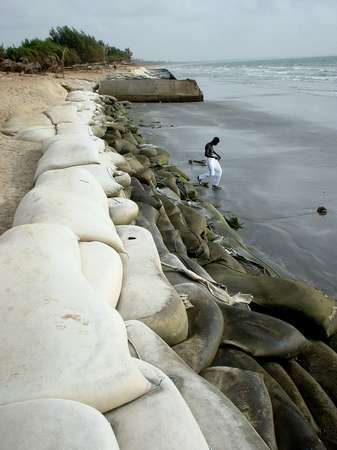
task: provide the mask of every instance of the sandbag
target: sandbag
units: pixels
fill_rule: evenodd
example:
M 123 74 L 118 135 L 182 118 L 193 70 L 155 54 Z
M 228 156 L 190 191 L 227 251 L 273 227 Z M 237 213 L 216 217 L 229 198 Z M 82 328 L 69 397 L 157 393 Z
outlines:
M 110 217 L 115 225 L 128 225 L 132 223 L 136 218 L 138 214 L 139 210 L 137 204 L 131 200 L 126 198 L 120 198 L 112 198 L 108 200 L 109 210 Z
M 154 192 L 149 192 L 145 190 L 143 185 L 142 184 L 137 178 L 133 177 L 131 179 L 131 184 L 133 188 L 132 192 L 131 199 L 138 203 L 139 202 L 141 202 L 149 205 L 156 209 L 161 209 L 159 208 L 163 205 L 159 199 L 155 194 Z
M 11 117 L 2 125 L 1 130 L 4 134 L 10 135 L 14 135 L 27 128 L 34 127 L 48 127 L 52 126 L 52 123 L 48 117 L 43 113 L 30 113 L 29 115 L 15 114 Z
M 78 102 L 85 102 L 83 101 L 91 100 L 96 101 L 100 99 L 99 95 L 93 92 L 85 91 L 75 90 L 70 92 L 69 92 L 66 98 L 67 101 Z
M 51 224 L 36 224 L 15 227 L 4 233 L 0 238 L 0 314 L 3 320 L 0 332 L 1 354 L 8 355 L 0 366 L 0 404 L 43 398 L 61 398 L 79 401 L 94 407 L 103 412 L 133 400 L 150 389 L 149 383 L 140 372 L 129 355 L 124 323 L 118 312 L 102 301 L 81 272 L 81 257 L 77 238 L 67 227 Z
M 92 138 L 94 137 L 92 132 L 91 129 L 88 124 L 82 123 L 78 121 L 77 122 L 63 123 L 59 123 L 56 127 L 57 135 L 62 137 L 74 135 L 78 136 L 85 137 L 91 136 Z
M 70 104 L 65 103 L 60 105 L 54 106 L 47 110 L 45 113 L 50 119 L 55 126 L 61 123 L 80 123 L 80 119 L 77 113 L 76 107 Z
M 155 187 L 156 185 L 156 179 L 153 171 L 149 168 L 145 169 L 136 173 L 136 177 L 142 182 L 147 184 L 152 187 Z
M 245 269 L 235 258 L 233 258 L 223 246 L 217 242 L 211 242 L 210 243 L 208 239 L 209 257 L 207 258 L 199 258 L 198 260 L 200 265 L 207 266 L 205 265 L 217 262 L 219 266 L 221 266 L 243 273 L 247 273 Z
M 16 134 L 16 139 L 29 141 L 32 142 L 41 142 L 49 138 L 54 136 L 56 134 L 54 126 L 37 126 L 33 127 L 28 127 L 21 130 Z
M 116 182 L 125 188 L 128 188 L 131 184 L 131 178 L 129 174 L 125 172 L 119 170 L 117 171 L 116 171 L 114 175 Z
M 288 322 L 292 317 L 292 323 L 301 330 L 305 325 L 304 319 L 313 327 L 318 328 L 328 336 L 334 333 L 337 328 L 337 311 L 336 302 L 322 292 L 307 285 L 301 282 L 283 278 L 276 278 L 263 275 L 256 276 L 234 272 L 221 266 L 221 270 L 212 270 L 213 264 L 209 264 L 205 268 L 216 281 L 225 284 L 232 294 L 239 292 L 252 294 L 255 302 L 273 313 L 282 316 L 285 312 Z M 311 328 L 304 328 L 307 330 Z
M 43 173 L 49 170 L 58 169 L 62 169 L 74 166 L 77 166 L 89 164 L 98 164 L 99 162 L 98 150 L 93 141 L 89 139 L 80 141 L 76 139 L 67 139 L 65 140 L 60 140 L 53 143 L 44 153 L 38 163 L 34 178 L 35 180 Z
M 124 320 L 134 319 L 141 320 L 162 337 L 170 345 L 176 344 L 186 339 L 188 332 L 188 321 L 186 311 L 182 301 L 163 273 L 158 253 L 150 232 L 138 226 L 118 226 L 117 230 L 123 242 L 128 258 L 123 261 L 127 267 L 125 271 L 126 277 L 117 307 Z
M 213 363 L 214 366 L 227 366 L 237 368 L 244 370 L 250 370 L 262 374 L 272 402 L 274 418 L 274 422 L 277 445 L 279 450 L 287 450 L 291 449 L 306 450 L 309 448 L 313 450 L 325 450 L 324 446 L 317 435 L 314 429 L 310 426 L 297 407 L 277 382 L 250 356 L 240 350 L 228 347 L 224 347 L 219 350 L 218 354 Z
M 142 202 L 138 202 L 139 212 L 136 221 L 136 225 L 147 229 L 151 234 L 155 243 L 158 253 L 161 258 L 169 253 L 167 247 L 166 247 L 159 230 L 156 224 L 158 217 L 158 210 L 154 208 L 148 204 Z
M 304 349 L 308 342 L 302 334 L 297 329 L 285 322 L 267 315 L 241 309 L 223 304 L 219 304 L 224 318 L 224 328 L 223 343 L 229 345 L 239 348 L 253 356 L 262 357 L 285 358 L 290 358 L 296 356 Z
M 187 366 L 175 352 L 157 335 L 144 324 L 137 321 L 128 321 L 126 324 L 130 347 L 138 357 L 147 362 L 156 366 L 172 379 L 191 411 L 204 435 L 209 447 L 213 450 L 222 450 L 226 448 L 233 450 L 258 449 L 267 450 L 268 447 L 241 413 L 226 396 Z
M 60 170 L 47 171 L 38 178 L 35 188 L 27 193 L 20 202 L 14 217 L 14 226 L 32 223 L 54 223 L 67 226 L 83 241 L 97 241 L 105 243 L 119 252 L 124 252 L 123 245 L 109 216 L 109 210 L 106 196 L 102 188 L 96 180 L 88 171 L 74 167 Z
M 299 364 L 319 383 L 337 407 L 337 387 L 336 383 L 337 365 L 337 354 L 329 347 L 324 342 L 314 341 L 299 355 L 298 360 Z
M 97 152 L 103 152 L 105 148 L 104 141 L 88 134 L 84 134 L 68 133 L 70 134 L 60 135 L 56 134 L 56 135 L 47 139 L 43 141 L 41 145 L 41 150 L 43 154 L 53 145 L 60 142 L 60 145 L 56 148 L 62 149 L 64 145 L 72 145 L 75 141 L 76 145 L 81 144 L 85 146 L 92 145 L 94 146 Z
M 152 144 L 141 144 L 140 146 L 139 144 L 140 153 L 150 158 L 158 155 L 158 151 L 156 147 Z
M 179 231 L 175 229 L 168 217 L 165 210 L 163 206 L 159 210 L 159 216 L 157 221 L 157 225 L 163 238 L 165 244 L 169 251 L 175 254 L 179 255 L 183 255 L 187 256 L 187 251 L 185 246 L 181 238 Z
M 113 197 L 118 196 L 121 191 L 123 190 L 123 186 L 119 184 L 116 180 L 114 176 L 115 172 L 115 168 L 112 166 L 108 168 L 101 164 L 86 164 L 88 165 L 76 166 L 82 169 L 87 170 L 90 174 L 94 176 L 96 180 L 101 186 L 105 193 L 107 197 Z
M 175 287 L 179 295 L 184 296 L 191 306 L 187 310 L 189 326 L 189 331 L 188 338 L 183 342 L 173 347 L 177 354 L 197 373 L 210 366 L 218 350 L 224 331 L 224 321 L 221 311 L 214 300 L 204 294 L 204 288 L 195 285 L 191 283 L 180 284 Z
M 11 404 L 0 407 L 0 421 L 1 449 L 6 450 L 111 450 L 120 450 L 114 434 L 107 420 L 93 408 L 73 401 L 57 399 L 42 399 Z
M 121 259 L 118 253 L 110 247 L 100 242 L 80 242 L 80 249 L 82 269 L 83 274 L 102 300 L 113 307 L 116 307 L 122 287 L 123 273 L 123 268 Z
M 209 448 L 202 433 L 191 412 L 171 379 L 158 369 L 143 361 L 138 361 L 138 366 L 146 377 L 151 380 L 155 387 L 149 394 L 119 408 L 105 414 L 116 434 L 120 447 L 124 450 L 209 450 Z
M 153 167 L 158 166 L 164 166 L 168 164 L 169 164 L 171 154 L 170 156 L 170 153 L 168 151 L 157 147 L 156 150 L 157 150 L 157 154 L 154 156 L 150 156 L 151 164 Z
M 99 162 L 104 165 L 108 167 L 112 166 L 111 165 L 119 167 L 120 165 L 125 163 L 125 158 L 121 155 L 115 152 L 110 151 L 106 151 L 102 153 L 99 153 Z
M 242 412 L 266 443 L 270 449 L 277 449 L 274 426 L 272 404 L 267 390 L 262 375 L 252 371 L 228 367 L 212 367 L 202 372 L 202 376 L 225 394 L 238 408 Z
M 337 438 L 336 434 L 337 424 L 337 410 L 335 405 L 317 381 L 295 361 L 289 361 L 286 366 L 287 371 L 298 388 L 320 429 L 321 433 L 321 437 L 328 450 L 333 450 L 337 448 Z
M 320 431 L 307 406 L 295 384 L 287 373 L 285 369 L 279 364 L 274 362 L 266 362 L 261 365 L 271 376 L 275 380 L 276 380 L 289 397 L 294 403 L 297 407 L 303 416 L 311 426 L 317 433 Z M 287 366 L 287 362 L 284 362 L 285 366 Z

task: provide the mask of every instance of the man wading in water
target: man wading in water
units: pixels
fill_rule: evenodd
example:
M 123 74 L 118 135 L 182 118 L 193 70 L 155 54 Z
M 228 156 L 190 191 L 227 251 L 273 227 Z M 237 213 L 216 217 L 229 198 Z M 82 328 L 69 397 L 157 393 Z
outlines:
M 202 174 L 197 177 L 199 184 L 203 185 L 202 184 L 203 180 L 211 176 L 213 180 L 212 189 L 217 190 L 222 189 L 219 185 L 222 174 L 222 170 L 219 162 L 221 158 L 215 151 L 214 148 L 220 141 L 219 137 L 214 137 L 211 142 L 207 143 L 205 147 L 205 155 L 207 159 L 208 173 Z

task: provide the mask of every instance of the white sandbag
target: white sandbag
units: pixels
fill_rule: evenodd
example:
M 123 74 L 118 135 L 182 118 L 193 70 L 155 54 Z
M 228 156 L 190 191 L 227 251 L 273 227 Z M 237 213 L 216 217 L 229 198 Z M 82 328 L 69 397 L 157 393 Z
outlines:
M 114 177 L 114 173 L 116 168 L 114 167 L 107 168 L 100 164 L 91 164 L 87 165 L 79 166 L 79 167 L 89 171 L 96 179 L 102 187 L 107 197 L 113 197 L 117 196 L 123 190 L 123 186 L 117 183 Z
M 1 449 L 6 450 L 120 450 L 114 434 L 107 420 L 96 410 L 83 404 L 67 400 L 55 399 L 43 399 L 31 401 L 16 403 L 0 407 L 0 421 Z
M 62 169 L 70 167 L 91 164 L 99 164 L 99 154 L 95 144 L 91 139 L 81 140 L 73 138 L 74 139 L 59 140 L 50 145 L 48 149 L 44 153 L 40 159 L 37 166 L 34 178 L 35 181 L 40 175 L 49 170 L 58 169 Z
M 97 292 L 103 301 L 115 308 L 119 298 L 122 286 L 123 272 L 123 268 L 121 259 L 119 255 L 115 250 L 108 246 L 99 242 L 80 242 L 80 248 L 82 267 L 82 272 L 92 286 Z
M 162 371 L 140 360 L 139 367 L 147 378 L 152 380 L 156 388 L 148 394 L 122 407 L 105 414 L 116 434 L 121 449 L 128 450 L 210 450 L 203 435 L 190 410 L 171 380 Z
M 14 135 L 24 129 L 31 127 L 49 127 L 53 125 L 49 118 L 43 113 L 32 113 L 28 115 L 19 114 L 15 114 L 4 123 L 1 129 L 2 132 L 9 135 Z
M 126 325 L 131 349 L 138 358 L 156 366 L 172 379 L 175 380 L 175 384 L 191 411 L 212 450 L 269 450 L 267 446 L 246 418 L 230 400 L 219 390 L 193 371 L 163 340 L 144 324 L 138 321 L 128 321 Z
M 19 204 L 14 217 L 14 226 L 32 223 L 53 223 L 67 226 L 83 241 L 97 241 L 105 243 L 119 252 L 125 251 L 123 245 L 109 216 L 109 210 L 106 196 L 101 186 L 91 174 L 86 170 L 75 167 L 71 167 L 66 169 L 50 170 L 42 174 L 37 180 L 35 187 L 25 195 Z
M 118 226 L 117 230 L 124 244 L 128 258 L 123 258 L 123 262 L 126 266 L 125 273 L 126 274 L 121 295 L 117 307 L 124 320 L 135 319 L 141 320 L 162 337 L 169 345 L 174 345 L 186 339 L 188 332 L 188 321 L 186 311 L 182 301 L 163 273 L 158 253 L 154 241 L 150 232 L 142 227 L 134 226 Z
M 125 164 L 125 160 L 124 156 L 119 154 L 115 152 L 109 152 L 104 152 L 100 153 L 99 158 L 100 162 L 106 166 L 106 167 L 110 167 L 112 165 L 117 166 L 117 167 L 123 164 Z
M 109 210 L 110 217 L 115 225 L 129 225 L 137 218 L 139 211 L 138 205 L 133 201 L 129 199 L 117 197 L 118 198 L 111 198 L 108 200 Z
M 55 126 L 62 123 L 81 123 L 79 116 L 78 116 L 76 107 L 66 102 L 60 105 L 54 106 L 47 110 L 45 113 L 50 119 Z
M 75 123 L 61 123 L 56 126 L 57 135 L 61 136 L 74 135 L 79 135 L 82 137 L 93 136 L 93 134 L 88 124 L 81 123 L 77 122 L 77 123 L 73 122 Z
M 0 368 L 0 403 L 4 404 L 41 398 L 61 398 L 79 401 L 104 412 L 133 400 L 150 389 L 149 383 L 137 368 L 128 351 L 125 325 L 117 311 L 100 299 L 81 271 L 81 258 L 77 238 L 68 228 L 57 225 L 36 224 L 12 228 L 0 237 L 0 313 L 2 320 L 0 331 L 0 351 L 3 356 Z
M 90 125 L 91 130 L 94 136 L 99 137 L 97 138 L 102 138 L 105 136 L 107 129 L 107 127 L 100 123 L 91 122 Z
M 116 171 L 114 175 L 116 181 L 125 188 L 129 187 L 131 184 L 131 178 L 129 174 L 125 172 L 121 171 Z
M 41 142 L 51 137 L 55 136 L 56 132 L 54 126 L 34 126 L 36 127 L 31 127 L 25 128 L 18 132 L 16 136 L 16 139 L 29 141 L 32 142 Z
M 79 133 L 78 134 L 74 133 L 73 134 L 69 133 L 70 134 L 61 135 L 57 134 L 50 138 L 43 141 L 41 148 L 42 153 L 46 152 L 51 146 L 58 142 L 66 143 L 66 141 L 75 142 L 78 144 L 83 143 L 81 144 L 87 145 L 89 144 L 94 145 L 98 152 L 103 152 L 105 148 L 105 144 L 104 140 L 98 138 L 85 133 L 83 135 Z
M 67 101 L 78 102 L 84 102 L 88 100 L 97 101 L 101 97 L 97 94 L 93 92 L 84 91 L 76 90 L 77 91 L 72 91 L 67 95 L 66 99 Z

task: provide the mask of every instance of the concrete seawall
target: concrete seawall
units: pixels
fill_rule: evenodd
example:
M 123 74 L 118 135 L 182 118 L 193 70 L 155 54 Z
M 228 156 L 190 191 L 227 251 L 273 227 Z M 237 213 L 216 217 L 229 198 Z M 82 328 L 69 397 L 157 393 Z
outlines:
M 105 79 L 100 82 L 99 87 L 99 94 L 112 95 L 121 101 L 126 100 L 133 102 L 196 102 L 203 101 L 203 94 L 195 80 L 179 80 L 157 79 L 131 80 L 116 80 Z

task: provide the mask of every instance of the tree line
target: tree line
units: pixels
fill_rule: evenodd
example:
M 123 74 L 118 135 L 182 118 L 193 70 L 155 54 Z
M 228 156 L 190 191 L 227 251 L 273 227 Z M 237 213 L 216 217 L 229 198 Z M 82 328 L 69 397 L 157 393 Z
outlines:
M 70 66 L 76 64 L 80 64 L 100 62 L 108 63 L 120 61 L 131 61 L 132 53 L 129 48 L 122 50 L 97 39 L 83 31 L 79 31 L 72 27 L 63 26 L 54 28 L 49 31 L 49 36 L 45 39 L 27 39 L 23 40 L 20 46 L 10 46 L 6 48 L 0 44 L 0 59 L 9 59 L 16 62 L 31 63 L 38 64 L 42 70 L 46 70 L 55 65 Z

